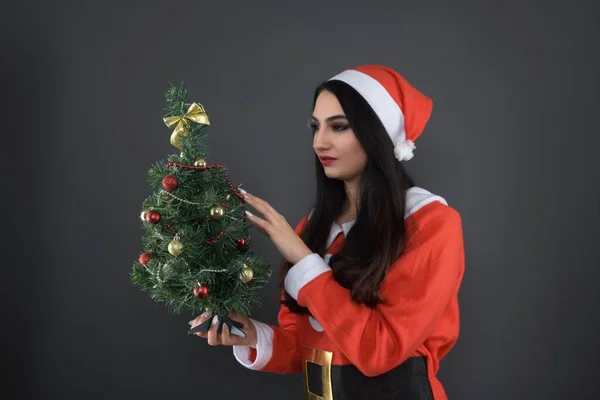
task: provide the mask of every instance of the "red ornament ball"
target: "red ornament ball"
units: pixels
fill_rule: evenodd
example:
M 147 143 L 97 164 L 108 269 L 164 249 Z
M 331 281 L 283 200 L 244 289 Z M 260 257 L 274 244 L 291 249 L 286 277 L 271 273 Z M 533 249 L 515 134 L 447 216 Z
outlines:
M 152 210 L 154 211 L 150 211 L 146 212 L 145 217 L 148 222 L 153 222 L 151 223 L 157 224 L 160 222 L 161 218 L 161 216 L 159 212 Z
M 151 258 L 151 254 L 149 253 L 144 253 L 139 256 L 139 263 L 146 267 Z
M 176 177 L 169 175 L 168 175 L 163 178 L 162 184 L 165 190 L 170 191 L 174 189 L 178 186 L 178 182 Z
M 193 292 L 194 296 L 201 299 L 206 297 L 208 294 L 208 287 L 205 285 L 199 285 L 201 286 L 194 287 Z
M 246 239 L 244 238 L 239 238 L 241 239 L 237 239 L 236 242 L 240 250 L 247 250 L 248 248 L 248 243 Z

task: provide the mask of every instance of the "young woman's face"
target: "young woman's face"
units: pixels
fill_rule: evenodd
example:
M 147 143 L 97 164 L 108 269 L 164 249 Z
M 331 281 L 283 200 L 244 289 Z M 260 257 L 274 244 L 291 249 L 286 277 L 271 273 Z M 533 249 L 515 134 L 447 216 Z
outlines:
M 335 96 L 330 91 L 324 91 L 318 96 L 313 113 L 311 127 L 314 133 L 313 148 L 315 152 L 320 159 L 327 177 L 347 181 L 354 180 L 362 174 L 367 162 L 367 157 L 366 153 L 357 139 L 345 116 L 341 106 Z

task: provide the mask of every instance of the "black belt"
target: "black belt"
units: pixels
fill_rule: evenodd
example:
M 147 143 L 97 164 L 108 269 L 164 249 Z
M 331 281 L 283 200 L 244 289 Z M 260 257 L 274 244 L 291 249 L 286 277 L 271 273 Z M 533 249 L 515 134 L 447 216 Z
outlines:
M 373 377 L 364 376 L 354 365 L 331 365 L 332 353 L 325 351 L 303 347 L 303 365 L 305 385 L 308 400 L 432 400 L 433 396 L 427 372 L 426 357 L 412 357 L 393 369 L 383 374 Z

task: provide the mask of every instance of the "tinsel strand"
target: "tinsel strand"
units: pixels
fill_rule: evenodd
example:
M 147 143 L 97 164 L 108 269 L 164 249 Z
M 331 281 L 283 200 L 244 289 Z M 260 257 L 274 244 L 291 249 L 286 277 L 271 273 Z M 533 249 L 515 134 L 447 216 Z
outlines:
M 162 193 L 166 194 L 184 203 L 191 205 L 201 205 L 201 203 L 198 203 L 187 200 L 180 198 L 169 192 L 165 190 L 161 190 L 161 194 Z

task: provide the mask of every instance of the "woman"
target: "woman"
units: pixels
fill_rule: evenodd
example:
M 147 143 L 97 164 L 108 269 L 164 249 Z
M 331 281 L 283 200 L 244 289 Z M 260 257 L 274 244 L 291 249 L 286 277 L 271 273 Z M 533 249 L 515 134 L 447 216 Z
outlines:
M 456 343 L 459 330 L 458 293 L 464 270 L 464 250 L 460 215 L 444 199 L 414 185 L 401 164 L 413 157 L 415 139 L 420 136 L 431 114 L 432 102 L 395 71 L 384 66 L 368 65 L 343 71 L 320 86 L 315 93 L 311 126 L 317 162 L 317 193 L 314 208 L 294 229 L 265 201 L 246 192 L 246 202 L 262 216 L 249 214 L 250 221 L 273 242 L 285 260 L 281 275 L 282 304 L 278 316 L 278 325 L 270 325 L 238 315 L 231 316 L 245 326 L 246 338 L 230 334 L 225 324 L 219 334 L 216 317 L 208 333 L 196 333 L 213 345 L 231 345 L 237 361 L 250 369 L 283 374 L 303 372 L 308 399 L 447 399 L 445 390 L 436 376 L 440 361 Z M 212 316 L 205 314 L 191 321 L 193 328 Z

